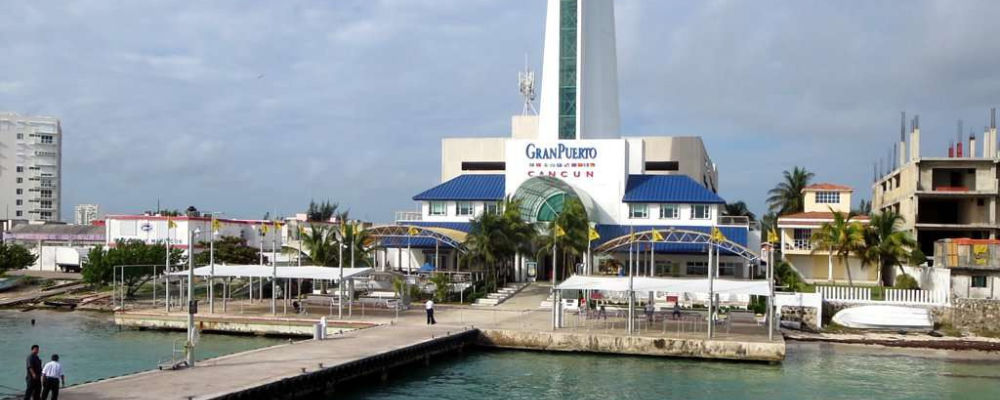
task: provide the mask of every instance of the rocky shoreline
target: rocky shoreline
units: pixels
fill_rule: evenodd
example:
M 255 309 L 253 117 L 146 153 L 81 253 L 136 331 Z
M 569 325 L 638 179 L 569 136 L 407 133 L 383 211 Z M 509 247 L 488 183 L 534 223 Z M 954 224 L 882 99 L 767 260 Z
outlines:
M 879 332 L 853 333 L 816 333 L 797 331 L 781 330 L 786 341 L 817 342 L 824 342 L 846 344 L 877 345 L 890 347 L 915 348 L 946 350 L 972 350 L 990 352 L 1000 352 L 1000 339 L 975 336 L 960 337 L 934 336 L 924 333 L 908 333 L 904 334 Z

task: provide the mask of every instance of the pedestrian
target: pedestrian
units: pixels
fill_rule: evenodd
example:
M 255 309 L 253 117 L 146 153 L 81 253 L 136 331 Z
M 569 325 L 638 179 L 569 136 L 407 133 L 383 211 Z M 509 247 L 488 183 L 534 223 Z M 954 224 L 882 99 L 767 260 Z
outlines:
M 681 317 L 681 309 L 679 303 L 679 298 L 675 303 L 673 309 L 672 316 L 675 320 Z
M 25 400 L 29 399 L 36 400 L 40 400 L 42 364 L 40 359 L 38 356 L 39 350 L 39 346 L 36 344 L 31 346 L 29 355 L 26 360 L 26 366 L 27 370 L 26 379 L 26 389 L 24 397 Z
M 63 373 L 58 354 L 52 354 L 50 362 L 46 363 L 42 370 L 43 382 L 43 387 L 41 397 L 42 400 L 47 400 L 50 392 L 52 395 L 51 400 L 58 400 L 58 397 L 60 386 L 65 386 L 65 377 Z
M 430 325 L 436 324 L 434 316 L 434 303 L 432 299 L 430 299 L 425 303 L 425 307 L 427 319 L 427 324 Z
M 655 307 L 653 303 L 654 302 L 647 302 L 645 306 L 645 312 L 647 317 L 647 321 L 650 322 L 654 322 L 654 317 Z

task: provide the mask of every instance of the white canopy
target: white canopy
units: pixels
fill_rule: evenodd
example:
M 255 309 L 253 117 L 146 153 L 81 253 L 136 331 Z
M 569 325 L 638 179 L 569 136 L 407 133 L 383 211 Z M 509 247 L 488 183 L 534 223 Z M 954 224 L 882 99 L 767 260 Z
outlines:
M 253 265 L 214 265 L 214 277 L 250 277 L 267 278 L 275 276 L 282 279 L 309 279 L 335 281 L 339 280 L 341 272 L 339 267 L 303 266 L 299 267 L 289 266 L 281 266 L 277 267 Z M 370 268 L 343 268 L 343 279 L 350 279 L 361 276 L 366 276 L 373 270 Z M 211 266 L 196 267 L 193 274 L 200 277 L 210 277 Z M 171 272 L 170 276 L 188 276 L 188 270 Z
M 683 293 L 708 293 L 709 282 L 708 278 L 667 278 L 633 277 L 633 290 L 639 292 L 647 292 L 651 291 Z M 555 287 L 561 290 L 588 290 L 627 291 L 629 287 L 629 277 L 618 277 L 573 275 Z M 714 279 L 713 292 L 723 294 L 748 295 L 769 295 L 769 287 L 766 280 L 746 280 Z

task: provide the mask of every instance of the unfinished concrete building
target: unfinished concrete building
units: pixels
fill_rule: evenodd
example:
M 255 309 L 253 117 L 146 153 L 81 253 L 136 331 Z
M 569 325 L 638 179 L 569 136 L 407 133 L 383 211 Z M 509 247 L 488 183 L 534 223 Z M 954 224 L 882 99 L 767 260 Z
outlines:
M 975 135 L 969 135 L 967 145 L 961 137 L 950 145 L 947 157 L 921 157 L 920 152 L 920 136 L 919 117 L 911 119 L 908 144 L 906 135 L 905 116 L 901 125 L 900 141 L 888 172 L 877 176 L 873 184 L 872 209 L 877 212 L 891 209 L 901 214 L 905 220 L 904 229 L 910 232 L 918 242 L 921 249 L 930 259 L 934 253 L 934 244 L 938 239 L 953 238 L 996 239 L 999 228 L 997 218 L 1000 194 L 998 190 L 998 165 L 1000 158 L 997 147 L 997 135 L 995 109 L 990 110 L 990 121 L 978 145 Z

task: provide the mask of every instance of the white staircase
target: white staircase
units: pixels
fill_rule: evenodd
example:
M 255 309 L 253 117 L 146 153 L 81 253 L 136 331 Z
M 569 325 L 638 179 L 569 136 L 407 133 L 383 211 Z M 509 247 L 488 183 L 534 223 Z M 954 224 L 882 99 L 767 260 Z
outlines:
M 506 286 L 493 293 L 489 293 L 486 297 L 477 299 L 473 306 L 495 306 L 502 303 L 520 291 L 525 287 L 528 286 L 528 283 L 511 283 Z

